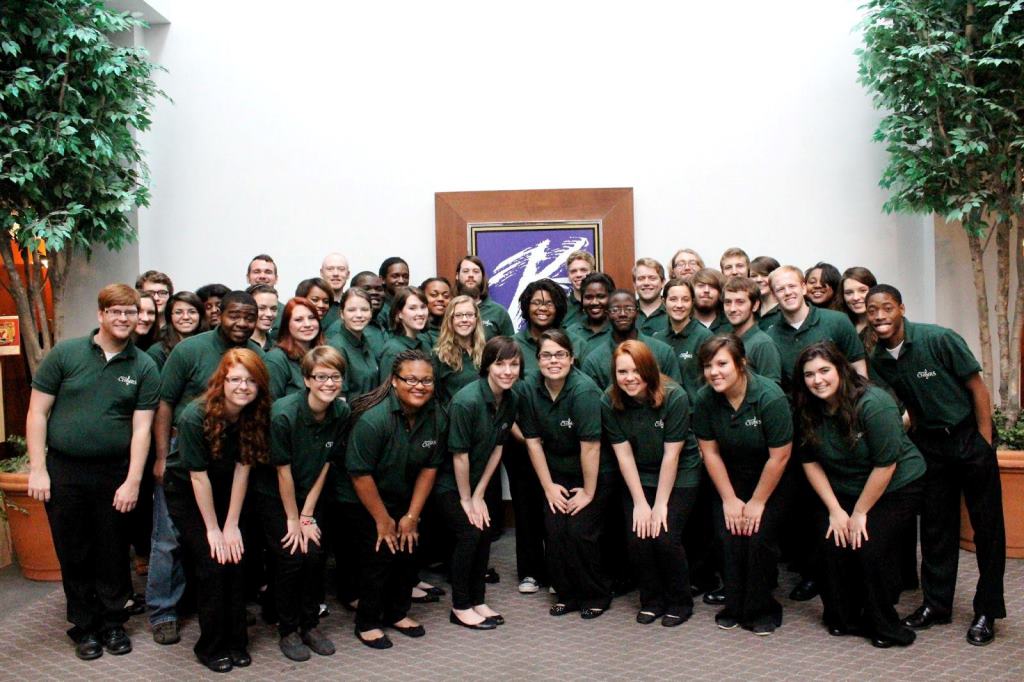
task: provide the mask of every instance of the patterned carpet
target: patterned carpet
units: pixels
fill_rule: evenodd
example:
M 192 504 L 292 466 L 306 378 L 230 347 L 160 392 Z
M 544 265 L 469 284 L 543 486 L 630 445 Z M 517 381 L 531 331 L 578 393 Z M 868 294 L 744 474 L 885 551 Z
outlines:
M 820 602 L 795 603 L 783 598 L 785 623 L 772 637 L 759 638 L 743 630 L 721 631 L 713 625 L 714 608 L 699 603 L 692 619 L 677 629 L 635 624 L 636 593 L 616 599 L 611 610 L 598 620 L 584 621 L 573 615 L 555 619 L 546 614 L 551 598 L 544 592 L 527 596 L 517 594 L 514 578 L 514 541 L 508 536 L 493 547 L 493 559 L 503 581 L 489 588 L 489 604 L 504 614 L 509 624 L 491 632 L 472 632 L 447 623 L 448 603 L 415 606 L 412 615 L 426 625 L 427 637 L 414 641 L 392 632 L 395 648 L 380 652 L 361 646 L 352 635 L 352 617 L 335 604 L 322 629 L 339 645 L 337 655 L 293 664 L 279 653 L 275 628 L 262 624 L 250 628 L 253 666 L 231 672 L 234 678 L 306 680 L 345 679 L 401 681 L 471 679 L 508 680 L 539 679 L 804 679 L 1024 680 L 1024 561 L 1009 561 L 1006 579 L 1008 619 L 998 621 L 997 640 L 986 648 L 971 647 L 963 640 L 971 615 L 970 603 L 976 574 L 973 554 L 962 552 L 960 580 L 953 623 L 920 633 L 916 644 L 906 649 L 876 650 L 864 639 L 830 637 L 820 625 Z M 63 593 L 57 588 L 0 621 L 0 680 L 179 680 L 214 676 L 198 664 L 190 650 L 199 633 L 195 621 L 186 623 L 180 645 L 162 646 L 153 643 L 144 617 L 133 617 L 128 626 L 135 650 L 122 658 L 108 655 L 90 663 L 77 660 L 65 631 Z M 918 606 L 919 594 L 906 594 L 898 610 L 903 615 Z M 787 594 L 794 576 L 784 573 L 780 595 Z M 19 589 L 18 582 L 7 581 L 0 601 L 7 598 L 6 590 Z

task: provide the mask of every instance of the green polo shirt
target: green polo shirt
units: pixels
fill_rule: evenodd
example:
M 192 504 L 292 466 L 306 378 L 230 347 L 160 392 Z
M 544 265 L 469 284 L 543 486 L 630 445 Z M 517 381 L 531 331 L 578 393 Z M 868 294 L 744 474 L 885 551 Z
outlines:
M 677 333 L 669 326 L 657 332 L 653 337 L 671 346 L 679 364 L 682 378 L 681 386 L 685 389 L 692 405 L 699 389 L 703 384 L 703 369 L 697 359 L 698 350 L 703 343 L 713 337 L 713 333 L 706 327 L 694 318 L 691 318 L 684 327 L 681 332 Z
M 780 306 L 776 305 L 773 309 L 762 315 L 758 312 L 758 325 L 763 331 L 767 331 L 771 327 L 783 320 Z
M 582 309 L 582 305 L 581 301 L 577 300 L 571 291 L 566 293 L 567 303 L 567 310 L 562 322 L 562 328 L 566 329 L 577 321 L 585 317 L 585 314 Z
M 743 343 L 748 366 L 753 371 L 781 385 L 781 355 L 773 340 L 755 324 L 740 338 Z
M 256 476 L 256 490 L 275 499 L 280 498 L 276 467 L 289 465 L 294 483 L 297 504 L 300 509 L 323 468 L 324 463 L 337 461 L 344 451 L 343 443 L 351 409 L 345 401 L 339 400 L 333 401 L 322 421 L 317 421 L 309 405 L 309 391 L 305 390 L 288 395 L 275 401 L 271 411 L 270 438 L 270 465 L 264 468 L 267 475 Z
M 538 373 L 527 378 L 519 392 L 520 398 L 518 423 L 525 438 L 537 438 L 541 439 L 548 466 L 552 471 L 569 476 L 582 477 L 580 442 L 601 440 L 601 391 L 591 378 L 576 368 L 572 368 L 558 397 L 553 402 L 544 383 L 543 377 Z M 601 472 L 614 471 L 614 463 L 602 458 Z
M 372 348 L 365 330 L 362 336 L 358 338 L 344 326 L 340 324 L 327 339 L 327 343 L 340 352 L 346 361 L 346 370 L 344 374 L 344 383 L 343 394 L 346 400 L 351 403 L 354 399 L 376 388 L 380 383 L 379 368 L 377 357 Z
M 444 458 L 437 479 L 436 488 L 438 492 L 452 491 L 459 492 L 454 472 L 452 457 L 459 453 L 468 453 L 470 489 L 474 490 L 480 481 L 490 457 L 496 447 L 503 445 L 516 418 L 518 400 L 514 391 L 505 391 L 500 406 L 496 404 L 495 397 L 486 378 L 479 379 L 461 389 L 452 400 L 448 410 L 449 418 L 448 451 L 451 455 Z
M 462 349 L 462 364 L 461 369 L 457 371 L 452 367 L 441 361 L 437 355 L 435 349 L 432 353 L 432 361 L 434 368 L 435 388 L 434 393 L 435 397 L 443 406 L 447 406 L 455 395 L 464 387 L 472 383 L 479 378 L 478 368 L 473 364 L 472 356 L 464 349 Z
M 336 475 L 336 489 L 338 500 L 345 503 L 360 503 L 351 480 L 352 476 L 372 475 L 384 505 L 392 512 L 406 508 L 411 498 L 416 479 L 423 468 L 438 468 L 442 463 L 448 423 L 443 410 L 433 399 L 417 414 L 411 429 L 402 413 L 398 398 L 392 393 L 381 402 L 358 417 L 351 428 L 345 458 L 345 469 L 349 475 Z
M 885 492 L 897 490 L 924 475 L 926 467 L 923 457 L 904 430 L 900 412 L 893 398 L 882 388 L 870 385 L 857 403 L 857 441 L 851 446 L 838 418 L 827 414 L 818 433 L 820 441 L 816 446 L 800 448 L 802 462 L 820 462 L 834 491 L 847 495 L 859 496 L 874 468 L 898 465 Z
M 426 335 L 432 348 L 436 347 L 440 332 L 440 324 L 435 322 L 432 317 L 428 320 L 428 324 L 423 333 Z
M 374 323 L 377 327 L 386 332 L 390 331 L 389 324 L 389 316 L 391 305 L 391 299 L 386 299 L 382 304 L 382 306 L 378 313 L 374 318 Z
M 795 329 L 784 317 L 780 317 L 777 322 L 765 332 L 774 342 L 780 353 L 782 364 L 782 386 L 786 391 L 792 386 L 794 367 L 802 350 L 816 342 L 828 340 L 832 341 L 851 363 L 865 358 L 863 346 L 854 326 L 846 315 L 836 311 L 809 306 L 809 312 L 799 329 Z
M 486 338 L 488 340 L 498 335 L 513 336 L 516 331 L 512 324 L 511 318 L 505 308 L 488 297 L 480 301 L 478 307 Z
M 592 378 L 603 391 L 611 385 L 613 379 L 612 362 L 612 354 L 617 345 L 613 336 L 609 335 L 605 343 L 595 344 L 588 353 L 586 359 L 582 364 L 581 368 L 583 372 Z M 682 379 L 678 362 L 672 347 L 665 343 L 639 332 L 637 339 L 648 346 L 654 355 L 661 372 L 681 385 Z
M 395 357 L 402 352 L 415 349 L 420 350 L 430 356 L 432 348 L 428 337 L 421 332 L 414 339 L 404 335 L 396 335 L 389 338 L 385 344 L 380 358 L 379 367 L 380 377 L 386 377 L 390 376 Z
M 667 312 L 663 303 L 658 306 L 649 316 L 641 310 L 639 300 L 637 303 L 637 314 L 636 327 L 640 332 L 649 336 L 654 336 L 656 332 L 663 330 L 669 324 Z
M 159 398 L 160 378 L 155 362 L 129 341 L 124 349 L 108 361 L 94 339 L 99 330 L 95 329 L 89 335 L 60 342 L 47 354 L 33 376 L 32 388 L 55 398 L 47 421 L 46 442 L 49 455 L 79 459 L 110 459 L 127 460 L 130 455 L 133 416 L 136 411 L 156 410 Z
M 166 362 L 169 353 L 164 346 L 162 342 L 158 340 L 145 352 L 153 359 L 157 366 L 161 371 Z
M 539 372 L 539 363 L 537 356 L 539 345 L 530 333 L 528 327 L 515 334 L 512 338 L 519 347 L 522 354 L 523 377 Z
M 168 490 L 192 497 L 189 471 L 204 471 L 208 474 L 218 510 L 226 510 L 233 479 L 235 464 L 240 460 L 238 424 L 229 424 L 221 434 L 222 446 L 220 458 L 213 459 L 203 426 L 207 406 L 203 400 L 188 402 L 181 413 L 177 423 L 178 434 L 174 449 L 168 458 L 166 479 Z
M 269 376 L 269 382 L 271 399 L 274 400 L 298 392 L 304 392 L 306 388 L 303 378 L 299 361 L 293 360 L 279 347 L 275 347 L 263 357 Z
M 610 322 L 606 319 L 602 328 L 595 332 L 587 325 L 585 319 L 581 319 L 570 325 L 565 327 L 565 331 L 573 343 L 575 363 L 579 366 L 583 363 L 592 347 L 611 335 L 612 329 Z
M 709 384 L 698 390 L 692 425 L 695 436 L 700 440 L 717 441 L 720 454 L 731 476 L 738 475 L 749 481 L 757 479 L 769 457 L 769 448 L 781 447 L 793 441 L 793 419 L 787 398 L 780 387 L 771 380 L 748 372 L 747 392 L 738 410 L 734 410 L 724 395 L 715 392 Z
M 666 443 L 685 443 L 679 456 L 678 469 L 674 484 L 675 488 L 690 488 L 698 486 L 701 476 L 702 459 L 690 426 L 691 409 L 686 390 L 675 384 L 666 384 L 663 404 L 657 408 L 627 398 L 622 411 L 614 409 L 610 395 L 606 392 L 602 399 L 602 419 L 609 442 L 613 445 L 628 442 L 631 447 L 642 486 L 657 487 Z
M 161 374 L 160 399 L 174 406 L 174 423 L 176 423 L 187 403 L 205 391 L 208 380 L 215 372 L 224 354 L 232 347 L 225 342 L 217 328 L 185 339 L 176 345 L 168 357 Z M 244 347 L 255 352 L 261 359 L 264 353 L 255 342 L 248 340 Z
M 732 326 L 728 321 L 728 319 L 723 312 L 720 311 L 709 327 L 705 327 L 711 331 L 713 335 L 726 334 L 730 333 L 734 330 Z
M 903 402 L 914 417 L 915 428 L 934 429 L 952 428 L 974 414 L 973 402 L 965 383 L 972 375 L 981 372 L 981 367 L 961 336 L 952 330 L 935 325 L 916 323 L 904 320 L 905 337 L 898 359 L 894 359 L 880 341 L 876 346 L 871 358 L 873 367 Z

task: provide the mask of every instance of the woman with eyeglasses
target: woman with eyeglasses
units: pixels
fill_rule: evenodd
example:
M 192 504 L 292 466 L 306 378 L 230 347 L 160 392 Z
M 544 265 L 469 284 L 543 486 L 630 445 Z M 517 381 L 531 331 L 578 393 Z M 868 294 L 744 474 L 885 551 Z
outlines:
M 541 334 L 536 355 L 540 371 L 526 379 L 520 393 L 519 425 L 525 438 L 529 456 L 545 495 L 544 513 L 548 572 L 558 600 L 549 610 L 550 615 L 559 617 L 578 610 L 583 619 L 596 619 L 609 607 L 611 596 L 610 582 L 604 572 L 600 544 L 603 517 L 611 485 L 599 475 L 601 428 L 601 391 L 591 379 L 573 366 L 572 342 L 562 330 L 550 329 Z
M 538 341 L 543 332 L 549 329 L 560 329 L 567 310 L 567 300 L 564 290 L 552 280 L 545 278 L 528 283 L 518 300 L 522 317 L 526 322 L 526 327 L 512 336 L 520 348 L 524 361 L 523 371 L 524 376 L 535 374 L 539 368 L 537 363 Z
M 460 295 L 451 300 L 444 312 L 437 341 L 432 354 L 435 368 L 435 397 L 443 405 L 448 405 L 452 397 L 462 388 L 477 380 L 479 368 L 485 343 L 485 334 L 475 301 L 470 296 Z
M 355 636 L 366 646 L 376 649 L 390 648 L 393 644 L 384 631 L 385 626 L 407 637 L 422 637 L 425 633 L 423 626 L 408 616 L 412 590 L 417 580 L 414 552 L 418 543 L 420 515 L 430 493 L 444 452 L 447 421 L 443 410 L 433 398 L 434 374 L 429 355 L 418 349 L 406 349 L 396 354 L 389 377 L 378 388 L 354 401 L 345 462 L 348 475 L 337 475 L 337 496 L 346 525 L 357 549 L 360 574 L 355 624 Z
M 347 368 L 343 393 L 344 399 L 351 404 L 358 397 L 372 390 L 379 385 L 379 367 L 376 354 L 366 332 L 369 328 L 373 316 L 370 296 L 362 288 L 352 287 L 345 291 L 340 300 L 341 316 L 342 324 L 334 327 L 327 337 L 327 343 L 339 351 L 345 359 Z
M 200 636 L 193 649 L 197 658 L 213 672 L 224 672 L 251 664 L 246 625 L 245 584 L 241 563 L 245 550 L 239 526 L 251 465 L 268 462 L 270 401 L 267 372 L 261 359 L 251 350 L 234 348 L 226 351 L 203 396 L 185 408 L 178 420 L 177 457 L 168 459 L 165 480 L 168 509 L 181 538 L 183 547 L 196 569 Z
M 502 456 L 504 444 L 515 420 L 518 401 L 512 388 L 519 379 L 521 370 L 521 350 L 509 337 L 497 336 L 488 341 L 483 352 L 478 379 L 458 392 L 449 406 L 450 427 L 448 441 L 449 458 L 444 458 L 438 477 L 434 495 L 449 529 L 454 533 L 455 540 L 450 563 L 453 599 L 450 620 L 453 624 L 476 630 L 488 630 L 504 623 L 504 618 L 485 603 L 485 589 L 491 541 L 491 512 L 500 513 L 500 508 L 489 508 L 486 498 L 489 484 L 495 478 Z
M 787 397 L 776 383 L 747 370 L 743 343 L 733 334 L 716 336 L 702 345 L 698 357 L 708 383 L 698 391 L 693 418 L 693 427 L 707 470 L 720 498 L 720 504 L 714 504 L 715 525 L 724 553 L 725 608 L 716 615 L 715 622 L 720 629 L 730 630 L 740 626 L 760 636 L 771 635 L 782 622 L 782 608 L 772 595 L 777 582 L 779 553 L 778 538 L 783 511 L 784 491 L 778 489 L 791 453 L 793 434 L 793 421 Z
M 404 287 L 397 289 L 388 311 L 389 330 L 392 334 L 385 344 L 380 359 L 380 372 L 383 377 L 391 374 L 392 366 L 397 355 L 406 350 L 418 350 L 430 356 L 431 348 L 431 340 L 425 333 L 429 315 L 427 298 L 420 289 L 413 287 Z
M 308 660 L 313 652 L 325 656 L 335 653 L 334 644 L 318 630 L 325 560 L 321 537 L 321 524 L 324 520 L 322 494 L 330 464 L 341 453 L 351 408 L 339 399 L 346 367 L 343 356 L 330 346 L 318 346 L 305 353 L 300 363 L 305 389 L 276 400 L 271 411 L 270 467 L 255 482 L 267 548 L 271 550 L 280 649 L 287 658 L 296 661 Z
M 205 327 L 204 305 L 200 298 L 194 293 L 189 291 L 180 291 L 171 296 L 164 310 L 165 322 L 159 342 L 150 347 L 148 353 L 156 362 L 158 367 L 162 369 L 171 351 L 178 343 L 184 339 L 204 331 Z
M 320 328 L 320 320 L 314 304 L 307 299 L 297 298 L 290 299 L 285 306 L 275 347 L 263 356 L 270 378 L 270 392 L 273 400 L 295 392 L 304 392 L 306 387 L 301 368 L 302 357 L 312 348 L 323 344 L 323 339 Z
M 157 313 L 157 304 L 153 294 L 145 291 L 139 291 L 140 303 L 138 318 L 132 336 L 133 344 L 141 351 L 147 351 L 157 340 L 159 328 L 156 323 Z

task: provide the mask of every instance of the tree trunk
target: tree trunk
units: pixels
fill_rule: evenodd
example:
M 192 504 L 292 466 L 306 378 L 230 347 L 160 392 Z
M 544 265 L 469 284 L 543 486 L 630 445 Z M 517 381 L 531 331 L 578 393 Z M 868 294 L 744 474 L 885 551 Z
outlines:
M 54 317 L 52 327 L 54 343 L 63 340 L 64 336 L 65 302 L 65 296 L 68 272 L 76 253 L 69 244 L 64 250 L 53 252 L 49 259 L 49 267 L 47 277 L 50 283 L 52 296 Z
M 997 264 L 996 311 L 999 377 L 998 406 L 1004 412 L 1008 404 L 1010 372 L 1010 326 L 1008 318 L 1010 278 L 1011 274 L 1010 241 L 1012 225 L 1007 216 L 995 225 Z
M 993 387 L 993 369 L 988 297 L 983 258 L 984 254 L 980 236 L 975 234 L 967 234 L 971 257 L 974 286 L 975 286 L 981 356 L 984 380 L 991 394 Z
M 1015 252 L 1016 278 L 1016 290 L 1014 300 L 1014 313 L 1012 321 L 1012 334 L 1010 347 L 1009 398 L 1004 409 L 1009 427 L 1015 425 L 1019 417 L 1021 409 L 1020 391 L 1021 356 L 1024 351 L 1022 344 L 1022 331 L 1024 331 L 1024 244 L 1022 240 L 1024 236 L 1024 216 L 1019 215 L 1013 220 L 1016 225 L 1015 236 L 1010 239 Z
M 0 254 L 10 282 L 9 291 L 15 303 L 17 313 L 20 321 L 22 341 L 30 371 L 33 374 L 41 362 L 44 354 L 39 338 L 39 331 L 36 326 L 26 285 L 16 265 L 14 255 L 14 249 L 18 248 L 15 242 L 9 240 L 0 249 Z

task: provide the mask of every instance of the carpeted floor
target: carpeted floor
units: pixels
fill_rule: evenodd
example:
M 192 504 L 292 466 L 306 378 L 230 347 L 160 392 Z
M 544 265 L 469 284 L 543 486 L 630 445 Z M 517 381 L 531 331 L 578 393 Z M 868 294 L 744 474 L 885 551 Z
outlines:
M 920 633 L 916 644 L 906 649 L 876 650 L 865 639 L 830 637 L 820 625 L 820 601 L 793 603 L 783 597 L 785 625 L 772 636 L 761 638 L 743 630 L 721 631 L 713 625 L 714 608 L 699 603 L 692 619 L 677 629 L 635 624 L 636 593 L 616 599 L 612 609 L 596 621 L 582 621 L 576 614 L 554 619 L 546 614 L 551 597 L 545 592 L 527 596 L 518 594 L 514 577 L 514 541 L 507 537 L 493 547 L 493 562 L 503 579 L 489 588 L 488 604 L 505 614 L 508 624 L 492 632 L 474 632 L 449 624 L 446 597 L 439 604 L 415 606 L 411 615 L 424 623 L 428 636 L 414 641 L 392 632 L 395 648 L 378 652 L 359 645 L 352 633 L 352 616 L 332 602 L 332 612 L 321 627 L 338 644 L 338 654 L 301 663 L 290 662 L 279 653 L 275 628 L 263 624 L 250 628 L 252 667 L 231 672 L 234 678 L 261 679 L 457 680 L 462 679 L 518 680 L 529 679 L 830 679 L 1024 680 L 1024 561 L 1009 560 L 1006 581 L 1008 619 L 998 621 L 997 640 L 985 649 L 968 645 L 963 638 L 972 614 L 970 604 L 976 573 L 973 554 L 964 552 L 953 624 Z M 199 633 L 195 621 L 187 622 L 179 645 L 159 646 L 152 641 L 144 616 L 134 617 L 128 626 L 135 650 L 123 658 L 106 655 L 92 663 L 77 660 L 65 631 L 63 593 L 57 588 L 0 617 L 0 680 L 192 679 L 215 676 L 197 663 L 191 649 Z M 0 602 L 24 587 L 16 580 L 0 581 Z M 905 615 L 919 604 L 919 594 L 906 594 L 898 610 Z M 783 574 L 782 596 L 791 588 L 793 575 Z

